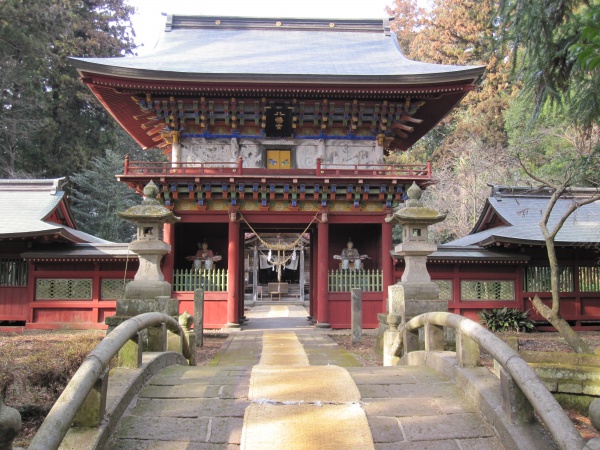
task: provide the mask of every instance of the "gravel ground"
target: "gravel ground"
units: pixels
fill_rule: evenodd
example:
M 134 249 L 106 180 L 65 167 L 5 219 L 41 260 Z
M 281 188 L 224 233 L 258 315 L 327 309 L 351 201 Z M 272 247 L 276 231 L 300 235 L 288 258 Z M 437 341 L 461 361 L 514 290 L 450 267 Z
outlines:
M 31 386 L 28 382 L 28 376 L 37 369 L 33 364 L 43 365 L 48 363 L 50 357 L 54 361 L 62 358 L 66 348 L 72 348 L 84 342 L 89 346 L 86 353 L 98 343 L 106 333 L 102 331 L 72 331 L 56 330 L 50 331 L 28 330 L 22 333 L 0 333 L 0 367 L 8 368 L 14 380 L 7 391 L 5 403 L 20 410 L 22 417 L 22 430 L 13 443 L 18 447 L 27 447 L 31 439 L 59 394 L 55 394 L 48 389 Z M 204 346 L 196 349 L 197 366 L 207 365 L 212 359 L 228 335 L 216 333 L 204 335 Z

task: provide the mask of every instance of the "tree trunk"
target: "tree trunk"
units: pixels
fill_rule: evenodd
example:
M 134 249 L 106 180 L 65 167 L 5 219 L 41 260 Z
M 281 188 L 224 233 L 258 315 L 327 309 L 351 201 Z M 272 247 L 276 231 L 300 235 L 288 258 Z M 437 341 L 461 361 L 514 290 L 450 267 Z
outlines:
M 568 345 L 577 353 L 584 353 L 591 354 L 593 352 L 586 342 L 581 339 L 577 332 L 574 331 L 568 323 L 558 314 L 554 314 L 553 310 L 543 303 L 539 296 L 537 295 L 532 299 L 530 299 L 536 311 L 550 323 L 559 333 L 565 340 Z

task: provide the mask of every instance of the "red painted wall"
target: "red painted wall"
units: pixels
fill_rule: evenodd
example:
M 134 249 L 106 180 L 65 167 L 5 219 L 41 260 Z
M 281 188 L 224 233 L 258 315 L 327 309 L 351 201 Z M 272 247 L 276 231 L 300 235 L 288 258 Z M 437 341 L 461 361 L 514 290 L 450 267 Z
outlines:
M 106 329 L 104 322 L 105 318 L 116 313 L 116 299 L 101 300 L 101 279 L 123 279 L 126 261 L 94 262 L 46 261 L 37 263 L 30 262 L 27 292 L 27 318 L 26 329 L 56 329 L 60 328 L 79 329 Z M 71 300 L 67 299 L 35 300 L 35 286 L 38 278 L 81 278 L 92 279 L 92 298 L 88 300 Z M 138 265 L 137 260 L 127 262 L 127 278 L 132 279 L 136 273 Z
M 205 292 L 204 299 L 204 329 L 213 329 L 222 328 L 227 322 L 227 292 Z M 193 292 L 173 292 L 173 297 L 179 299 L 179 313 L 186 311 L 193 316 L 194 314 L 194 296 Z
M 328 301 L 330 324 L 333 329 L 347 329 L 351 328 L 351 296 L 350 292 L 339 292 L 333 293 L 329 292 L 329 303 Z M 382 292 L 362 292 L 363 309 L 362 314 L 362 327 L 368 329 L 377 328 L 379 325 L 377 314 L 383 312 L 381 309 L 382 303 Z
M 501 308 L 505 307 L 526 310 L 530 310 L 532 320 L 543 321 L 542 317 L 534 311 L 529 299 L 537 294 L 550 306 L 551 297 L 549 293 L 523 292 L 523 272 L 526 265 L 511 263 L 472 263 L 438 264 L 430 262 L 428 267 L 432 280 L 453 280 L 453 300 L 449 301 L 448 306 L 449 312 L 460 314 L 478 322 L 481 320 L 476 314 L 484 309 Z M 561 294 L 561 315 L 577 330 L 600 330 L 600 293 L 585 293 L 576 291 Z M 460 299 L 460 280 L 513 280 L 515 284 L 515 301 L 465 301 Z M 563 259 L 561 264 L 578 265 L 595 265 L 594 260 L 581 258 L 579 261 Z M 396 282 L 400 280 L 404 267 L 403 262 L 394 266 L 394 277 Z M 529 265 L 543 265 L 545 261 L 542 259 L 529 261 Z M 537 329 L 546 330 L 554 330 L 552 326 L 541 324 Z
M 0 321 L 25 321 L 27 318 L 28 305 L 27 292 L 27 287 L 16 287 L 2 286 L 0 289 Z

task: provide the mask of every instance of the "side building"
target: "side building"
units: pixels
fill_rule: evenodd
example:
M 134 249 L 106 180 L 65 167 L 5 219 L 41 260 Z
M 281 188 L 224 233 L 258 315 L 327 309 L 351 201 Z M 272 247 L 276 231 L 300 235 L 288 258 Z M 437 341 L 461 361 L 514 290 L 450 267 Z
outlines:
M 58 328 L 103 328 L 104 317 L 115 314 L 117 298 L 122 295 L 125 279 L 132 279 L 138 266 L 137 255 L 128 254 L 127 244 L 116 244 L 79 231 L 67 203 L 65 193 L 61 188 L 64 178 L 46 180 L 30 179 L 0 180 L 0 282 L 0 331 L 20 330 L 24 327 L 45 329 Z
M 449 311 L 478 320 L 477 313 L 483 309 L 508 307 L 531 311 L 531 318 L 538 323 L 538 329 L 553 329 L 533 309 L 529 299 L 537 295 L 549 305 L 551 301 L 550 286 L 550 271 L 546 247 L 539 225 L 542 215 L 548 204 L 551 192 L 544 190 L 535 190 L 529 187 L 491 186 L 491 193 L 484 206 L 478 221 L 469 235 L 440 246 L 429 258 L 429 269 L 432 279 L 439 283 L 441 296 L 448 301 Z M 561 315 L 576 329 L 600 331 L 600 200 L 579 208 L 565 222 L 555 240 L 556 251 L 560 268 Z M 573 203 L 597 193 L 596 189 L 576 188 L 557 202 L 550 217 L 549 225 L 553 227 Z M 402 258 L 395 254 L 395 280 L 401 277 L 403 266 Z

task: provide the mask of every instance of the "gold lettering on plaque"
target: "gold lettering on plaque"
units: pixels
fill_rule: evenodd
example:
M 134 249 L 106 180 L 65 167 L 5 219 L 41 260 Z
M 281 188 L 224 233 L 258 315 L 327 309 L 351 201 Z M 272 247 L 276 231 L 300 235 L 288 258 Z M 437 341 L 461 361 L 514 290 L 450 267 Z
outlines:
M 281 130 L 282 129 L 284 120 L 285 114 L 281 113 L 282 112 L 279 112 L 275 113 L 275 126 L 277 130 Z

